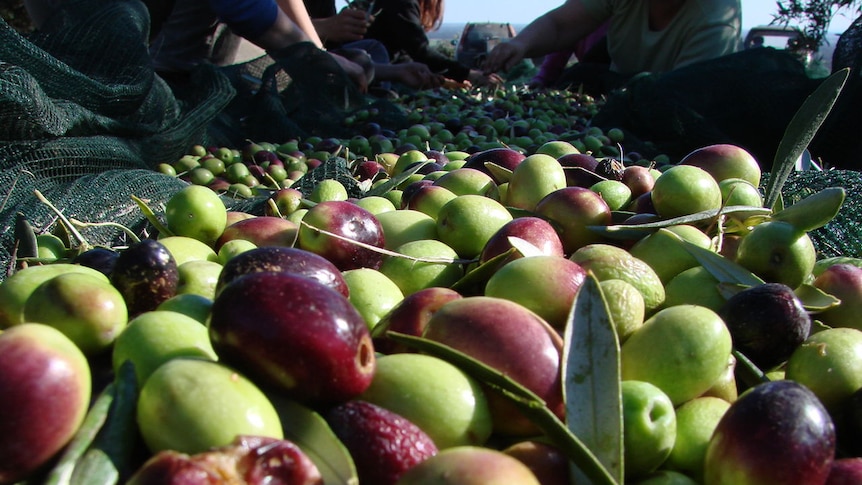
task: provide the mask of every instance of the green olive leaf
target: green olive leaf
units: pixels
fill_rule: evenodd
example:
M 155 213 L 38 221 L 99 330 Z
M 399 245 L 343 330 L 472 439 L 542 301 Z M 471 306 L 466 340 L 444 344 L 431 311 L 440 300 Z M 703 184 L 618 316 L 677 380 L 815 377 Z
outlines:
M 586 177 L 592 181 L 592 183 L 596 183 L 604 180 L 608 180 L 607 178 L 597 174 L 583 167 L 563 167 L 564 172 L 572 171 L 570 172 L 576 172 L 576 175 L 583 177 Z
M 70 483 L 84 485 L 113 485 L 119 482 L 120 478 L 129 476 L 133 471 L 133 459 L 138 433 L 136 418 L 136 410 L 138 394 L 138 383 L 132 362 L 127 360 L 120 367 L 112 384 L 115 388 L 114 397 L 106 420 L 92 444 L 76 465 Z
M 131 198 L 138 206 L 144 216 L 151 225 L 153 225 L 160 235 L 165 236 L 170 236 L 174 235 L 161 220 L 157 217 L 155 213 L 144 200 L 132 194 Z
M 499 183 L 503 183 L 507 182 L 511 179 L 513 171 L 497 164 L 490 162 L 485 162 L 484 165 L 495 179 L 499 181 Z
M 607 470 L 619 483 L 623 483 L 623 446 L 620 359 L 618 338 L 597 279 L 590 272 L 576 295 L 565 330 L 562 368 L 567 424 L 572 433 L 580 438 L 592 451 Z M 589 483 L 588 478 L 578 467 L 572 467 L 573 483 Z
M 325 485 L 358 485 L 359 481 L 353 459 L 343 444 L 336 436 L 323 417 L 316 412 L 292 400 L 282 396 L 273 394 L 268 396 L 279 416 L 284 432 L 284 437 L 299 446 L 306 455 L 315 463 L 323 478 Z
M 69 485 L 75 468 L 81 458 L 90 447 L 102 427 L 106 422 L 111 405 L 114 400 L 116 392 L 116 386 L 111 382 L 99 394 L 91 406 L 82 424 L 55 465 L 48 474 L 44 482 L 45 485 Z
M 114 380 L 104 387 L 91 406 L 84 422 L 46 478 L 44 483 L 52 485 L 113 485 L 119 483 L 121 477 L 128 476 L 132 471 L 132 457 L 138 434 L 137 424 L 135 418 L 138 390 L 134 366 L 130 361 L 126 361 L 119 369 Z
M 626 220 L 631 217 L 637 214 L 635 212 L 620 210 L 611 212 L 611 225 L 624 225 Z
M 718 283 L 717 288 L 720 294 L 726 299 L 728 299 L 743 290 L 752 287 L 748 285 L 744 285 L 736 283 Z
M 708 249 L 698 246 L 675 235 L 675 240 L 680 244 L 713 276 L 721 283 L 732 284 L 737 284 L 747 286 L 754 286 L 765 283 L 764 281 L 737 263 L 730 260 Z
M 464 296 L 475 296 L 483 294 L 485 286 L 489 278 L 519 250 L 513 247 L 507 251 L 483 263 L 482 263 L 467 271 L 460 279 L 450 286 L 450 289 L 454 290 Z
M 774 208 L 781 192 L 782 187 L 795 167 L 796 161 L 808 146 L 827 116 L 831 111 L 846 82 L 850 72 L 850 68 L 845 68 L 834 73 L 824 80 L 804 102 L 796 112 L 787 127 L 776 152 L 765 194 L 764 207 Z
M 506 206 L 506 208 L 513 218 L 525 217 L 529 216 L 536 217 L 535 212 L 529 211 L 525 209 L 518 208 L 510 206 Z
M 838 213 L 844 202 L 846 194 L 844 187 L 829 187 L 813 194 L 786 208 L 773 214 L 772 219 L 786 222 L 791 224 L 799 230 L 806 232 L 822 227 L 832 220 Z
M 736 360 L 736 367 L 735 369 L 738 380 L 739 379 L 743 382 L 746 388 L 755 386 L 758 384 L 769 381 L 769 379 L 764 372 L 760 369 L 746 356 L 734 348 L 732 354 Z
M 528 241 L 518 237 L 513 236 L 509 236 L 507 239 L 509 243 L 514 248 L 524 257 L 535 256 L 544 254 L 540 249 Z
M 794 292 L 801 302 L 804 308 L 810 312 L 821 312 L 827 310 L 840 304 L 840 299 L 829 294 L 810 284 L 804 283 L 794 290 Z
M 395 176 L 390 178 L 385 182 L 377 186 L 372 188 L 363 195 L 365 196 L 381 196 L 394 189 L 409 178 L 412 175 L 418 172 L 421 168 L 433 161 L 428 160 L 426 161 L 417 163 Z
M 565 453 L 568 457 L 587 477 L 587 483 L 599 485 L 617 485 L 622 483 L 609 473 L 596 456 L 545 404 L 542 399 L 504 374 L 465 354 L 448 346 L 428 339 L 395 332 L 388 332 L 387 337 L 418 350 L 448 361 L 472 377 L 497 390 L 510 399 L 512 403 L 544 433 L 548 440 Z
M 648 223 L 636 224 L 620 224 L 604 226 L 588 226 L 590 230 L 615 239 L 629 239 L 642 237 L 659 229 L 682 224 L 690 224 L 695 225 L 712 223 L 718 216 L 732 214 L 743 219 L 755 216 L 771 214 L 772 210 L 761 207 L 747 206 L 728 206 L 722 208 L 703 211 L 688 215 Z
M 813 318 L 809 336 L 819 332 L 825 330 L 832 328 L 821 321 Z
M 114 485 L 120 483 L 120 477 L 119 472 L 113 465 L 111 458 L 105 450 L 98 448 L 92 448 L 87 451 L 76 464 L 70 484 L 91 485 Z

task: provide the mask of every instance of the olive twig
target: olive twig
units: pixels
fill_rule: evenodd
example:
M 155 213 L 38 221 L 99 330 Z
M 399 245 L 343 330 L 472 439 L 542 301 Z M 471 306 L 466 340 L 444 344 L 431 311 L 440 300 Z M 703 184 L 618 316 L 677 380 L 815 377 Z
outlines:
M 299 224 L 312 230 L 331 237 L 356 245 L 360 247 L 392 257 L 407 259 L 417 262 L 450 264 L 469 264 L 477 261 L 474 259 L 445 258 L 426 258 L 410 256 L 365 243 L 339 235 L 311 225 L 301 220 Z
M 69 221 L 76 227 L 82 228 L 95 227 L 114 227 L 119 229 L 129 237 L 134 242 L 140 242 L 140 238 L 129 228 L 121 224 L 113 222 L 84 222 L 73 218 Z
M 144 216 L 158 231 L 158 232 L 164 236 L 172 236 L 173 234 L 156 216 L 155 214 L 145 201 L 134 195 L 130 197 L 134 200 L 141 210 Z
M 76 229 L 70 220 L 46 198 L 43 195 L 38 189 L 34 189 L 34 193 L 38 200 L 47 206 L 50 210 L 56 214 L 60 221 L 74 239 L 78 247 L 82 251 L 89 249 L 90 245 L 80 232 Z

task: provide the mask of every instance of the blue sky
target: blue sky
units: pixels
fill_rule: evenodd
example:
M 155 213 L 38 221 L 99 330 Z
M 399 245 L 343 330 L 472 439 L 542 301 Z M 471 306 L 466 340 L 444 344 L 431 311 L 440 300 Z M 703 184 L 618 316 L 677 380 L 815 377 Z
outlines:
M 445 22 L 488 21 L 519 23 L 526 23 L 547 11 L 561 4 L 564 0 L 530 0 L 526 1 L 488 0 L 448 0 L 445 4 Z M 775 0 L 742 0 L 743 10 L 743 27 L 748 28 L 758 25 L 769 23 L 777 9 Z M 853 19 L 840 14 L 833 19 L 830 30 L 838 30 L 843 31 Z
M 515 24 L 525 24 L 549 10 L 561 4 L 564 0 L 447 0 L 445 4 L 445 22 L 458 23 L 473 21 L 509 22 Z M 743 27 L 747 29 L 757 25 L 768 24 L 772 19 L 772 14 L 777 11 L 776 0 L 742 0 L 743 8 Z M 833 20 L 830 30 L 841 32 L 854 20 L 839 13 Z M 336 3 L 340 6 L 345 4 L 345 0 L 340 0 Z

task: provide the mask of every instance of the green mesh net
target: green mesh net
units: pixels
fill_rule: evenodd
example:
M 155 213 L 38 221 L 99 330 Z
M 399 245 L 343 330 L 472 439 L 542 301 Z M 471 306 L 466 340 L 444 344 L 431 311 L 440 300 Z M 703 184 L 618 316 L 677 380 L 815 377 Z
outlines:
M 768 171 L 785 129 L 801 104 L 820 84 L 820 80 L 809 78 L 799 60 L 787 52 L 769 48 L 746 50 L 732 55 L 690 65 L 667 73 L 638 75 L 618 91 L 612 93 L 592 121 L 594 125 L 607 129 L 618 127 L 626 132 L 626 148 L 650 156 L 662 153 L 677 161 L 698 147 L 719 143 L 729 143 L 745 147 Z
M 405 114 L 397 105 L 361 95 L 329 57 L 307 43 L 223 69 L 203 64 L 192 73 L 183 90 L 171 86 L 152 71 L 147 45 L 150 17 L 141 1 L 81 0 L 69 2 L 37 32 L 23 36 L 0 19 L 0 185 L 5 189 L 0 206 L 0 262 L 8 271 L 15 249 L 14 222 L 22 213 L 36 229 L 48 228 L 57 217 L 33 195 L 37 189 L 68 217 L 87 222 L 112 222 L 144 232 L 147 223 L 131 196 L 140 197 L 157 209 L 186 184 L 154 170 L 160 162 L 174 162 L 193 145 L 241 146 L 247 140 L 281 140 L 315 134 L 340 136 L 344 118 L 357 109 L 371 109 L 378 120 L 396 128 L 404 124 Z M 338 177 L 355 195 L 359 195 L 343 161 L 332 160 L 315 170 L 302 185 L 308 194 L 313 180 Z M 123 242 L 124 233 L 114 227 L 97 227 L 82 231 L 90 244 L 111 245 Z M 264 199 L 242 200 L 224 198 L 227 207 L 262 213 Z
M 839 256 L 862 257 L 862 203 L 862 173 L 856 171 L 840 170 L 829 170 L 823 171 L 808 170 L 793 172 L 782 188 L 782 196 L 786 207 L 814 193 L 829 187 L 843 187 L 846 192 L 845 202 L 836 217 L 825 226 L 809 233 L 820 257 L 834 257 Z
M 388 100 L 372 98 L 361 93 L 329 55 L 308 43 L 299 43 L 282 50 L 242 63 L 222 68 L 222 72 L 236 89 L 237 95 L 210 127 L 209 135 L 226 146 L 238 146 L 248 139 L 256 140 L 277 141 L 314 136 L 348 138 L 353 135 L 344 122 L 345 118 L 360 110 L 370 114 L 369 120 L 394 129 L 405 127 L 407 116 L 403 109 Z

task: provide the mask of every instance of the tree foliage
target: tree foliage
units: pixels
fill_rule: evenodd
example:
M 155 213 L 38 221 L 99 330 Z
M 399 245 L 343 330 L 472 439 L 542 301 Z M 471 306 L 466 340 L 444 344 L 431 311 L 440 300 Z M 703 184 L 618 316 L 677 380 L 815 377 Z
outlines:
M 777 0 L 777 12 L 774 16 L 773 23 L 786 26 L 793 24 L 799 25 L 802 36 L 803 47 L 814 51 L 825 41 L 832 18 L 837 14 L 841 12 L 853 15 L 862 15 L 862 0 Z

